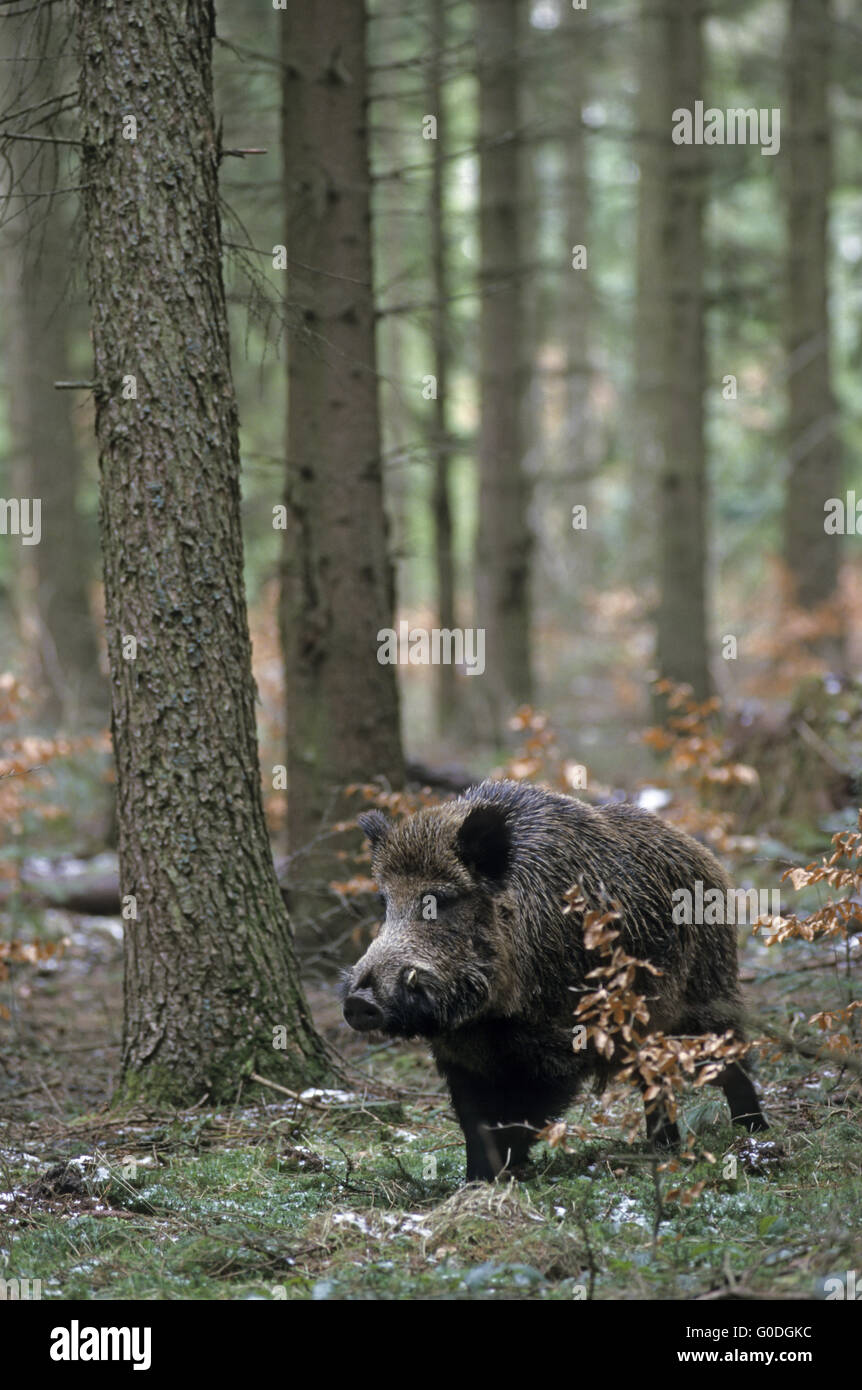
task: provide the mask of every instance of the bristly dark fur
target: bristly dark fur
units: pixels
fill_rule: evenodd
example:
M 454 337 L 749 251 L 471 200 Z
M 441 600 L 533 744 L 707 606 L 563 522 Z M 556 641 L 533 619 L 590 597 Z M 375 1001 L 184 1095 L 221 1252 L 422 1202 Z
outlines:
M 620 907 L 621 947 L 662 970 L 639 984 L 649 998 L 651 1029 L 680 1034 L 743 1032 L 735 926 L 674 925 L 672 916 L 674 889 L 729 889 L 725 872 L 709 850 L 657 817 L 624 802 L 596 808 L 566 796 L 521 783 L 487 781 L 460 797 L 392 825 L 380 812 L 366 813 L 362 822 L 372 844 L 373 871 L 387 903 L 385 927 L 346 980 L 345 1005 L 358 1027 L 378 1027 L 395 1036 L 427 1036 L 465 1133 L 468 1179 L 488 1178 L 524 1160 L 536 1131 L 568 1105 L 588 1078 L 603 1082 L 613 1069 L 589 1049 L 573 1051 L 574 1010 L 588 970 L 596 963 L 584 950 L 580 916 L 564 912 L 566 892 L 578 884 L 589 908 Z M 754 1129 L 766 1126 L 753 1087 L 741 1066 L 732 1063 L 719 1079 L 736 1119 Z M 675 1126 L 651 1116 L 649 1132 L 657 1142 L 674 1142 Z

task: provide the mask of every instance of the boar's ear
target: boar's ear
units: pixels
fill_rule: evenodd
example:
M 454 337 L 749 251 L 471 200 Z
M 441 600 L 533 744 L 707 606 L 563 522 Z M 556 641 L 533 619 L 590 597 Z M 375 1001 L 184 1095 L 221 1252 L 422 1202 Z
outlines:
M 500 808 L 490 805 L 479 805 L 470 810 L 459 829 L 456 841 L 456 852 L 467 868 L 476 873 L 492 879 L 502 879 L 508 867 L 511 847 L 511 840 L 506 815 Z
M 391 823 L 383 812 L 378 809 L 360 814 L 357 818 L 358 825 L 366 836 L 372 848 L 376 848 L 381 842 L 387 838 L 391 828 Z

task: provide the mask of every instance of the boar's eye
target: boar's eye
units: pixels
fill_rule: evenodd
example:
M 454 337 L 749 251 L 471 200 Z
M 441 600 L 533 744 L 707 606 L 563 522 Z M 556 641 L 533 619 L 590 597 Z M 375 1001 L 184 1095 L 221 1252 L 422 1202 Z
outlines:
M 453 892 L 438 892 L 435 895 L 438 907 L 445 907 L 450 906 L 458 900 L 458 895 Z
M 459 892 L 447 891 L 442 892 L 435 888 L 426 888 L 420 902 L 423 903 L 423 916 L 427 917 L 436 916 L 438 912 L 450 907 L 463 896 Z

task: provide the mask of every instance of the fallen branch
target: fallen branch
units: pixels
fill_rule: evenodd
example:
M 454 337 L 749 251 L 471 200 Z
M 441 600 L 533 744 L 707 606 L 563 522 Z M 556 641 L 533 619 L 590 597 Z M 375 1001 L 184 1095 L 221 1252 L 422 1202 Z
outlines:
M 328 1103 L 313 1099 L 304 1099 L 301 1094 L 287 1088 L 280 1084 L 267 1079 L 254 1072 L 249 1074 L 251 1080 L 287 1096 L 299 1104 L 324 1111 L 331 1108 Z
M 839 1052 L 812 1042 L 797 1040 L 791 1034 L 771 1026 L 764 1030 L 764 1040 L 777 1043 L 785 1051 L 795 1053 L 811 1060 L 827 1061 L 834 1065 L 845 1068 L 862 1076 L 862 1059 L 847 1052 Z
M 57 876 L 24 877 L 18 881 L 0 882 L 0 910 L 13 901 L 19 906 L 65 910 L 89 916 L 119 917 L 121 913 L 119 878 L 117 872 L 109 871 L 104 873 L 71 877 Z M 287 905 L 288 889 L 280 884 L 282 896 Z

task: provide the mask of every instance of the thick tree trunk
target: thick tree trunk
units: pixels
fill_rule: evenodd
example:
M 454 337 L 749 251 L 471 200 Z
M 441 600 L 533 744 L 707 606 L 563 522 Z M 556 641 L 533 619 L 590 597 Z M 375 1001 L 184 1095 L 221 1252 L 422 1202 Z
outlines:
M 287 205 L 289 393 L 287 443 L 287 509 L 281 614 L 287 687 L 288 845 L 291 856 L 291 899 L 302 919 L 331 899 L 326 884 L 338 871 L 329 842 L 314 843 L 324 828 L 357 808 L 340 797 L 345 785 L 380 778 L 395 788 L 404 782 L 395 667 L 378 663 L 378 631 L 391 626 L 394 596 L 383 501 L 372 269 L 366 98 L 365 13 L 360 0 L 332 0 L 328 5 L 292 5 L 281 18 L 284 73 L 284 170 Z
M 134 6 L 79 4 L 80 99 L 83 117 L 83 175 L 101 475 L 101 521 L 118 790 L 121 887 L 135 914 L 126 921 L 123 1096 L 183 1104 L 231 1099 L 253 1069 L 290 1085 L 324 1076 L 327 1062 L 303 998 L 262 811 L 250 646 L 243 584 L 237 415 L 229 362 L 218 194 L 219 143 L 214 121 L 211 67 L 214 5 L 148 0 Z
M 445 228 L 445 165 L 447 125 L 444 108 L 445 98 L 442 75 L 443 56 L 446 44 L 446 0 L 432 0 L 431 27 L 431 49 L 428 85 L 428 112 L 437 118 L 436 140 L 432 143 L 433 155 L 430 206 L 434 373 L 436 381 L 432 434 L 433 471 L 432 512 L 433 516 L 438 623 L 443 630 L 455 628 L 455 592 L 450 477 L 451 444 L 448 434 L 448 376 L 450 345 L 448 305 L 449 282 Z M 441 662 L 437 669 L 437 716 L 439 732 L 451 732 L 451 724 L 456 712 L 456 669 L 449 663 Z
M 691 686 L 697 699 L 710 693 L 706 580 L 708 556 L 707 533 L 707 487 L 704 419 L 705 360 L 703 267 L 704 146 L 671 144 L 672 110 L 679 107 L 693 111 L 695 101 L 703 99 L 702 13 L 687 0 L 663 0 L 661 21 L 666 49 L 667 82 L 656 81 L 664 96 L 664 129 L 669 148 L 668 159 L 661 161 L 662 248 L 657 268 L 663 330 L 656 345 L 661 365 L 661 454 L 659 466 L 659 571 L 660 593 L 657 629 L 657 656 L 660 675 Z
M 486 670 L 484 682 L 491 736 L 499 738 L 506 713 L 532 697 L 529 584 L 531 541 L 528 513 L 529 489 L 523 466 L 522 398 L 523 380 L 519 185 L 518 30 L 519 0 L 478 0 L 477 50 L 479 58 L 480 196 L 480 337 L 481 419 L 479 439 L 479 513 L 477 543 L 477 625 L 486 630 Z
M 836 596 L 842 541 L 824 531 L 824 502 L 841 494 L 842 472 L 830 367 L 830 328 L 828 308 L 828 206 L 831 187 L 831 145 L 828 100 L 831 36 L 831 6 L 828 0 L 791 0 L 786 51 L 787 117 L 785 122 L 789 164 L 787 175 L 788 258 L 786 273 L 786 346 L 789 397 L 788 446 L 789 463 L 785 495 L 784 552 L 792 599 L 808 609 Z M 840 643 L 825 641 L 822 648 L 838 659 Z

